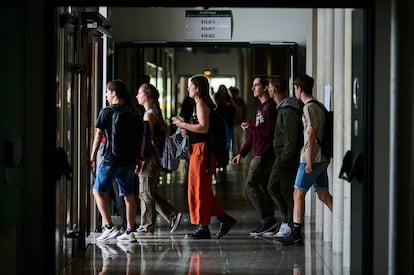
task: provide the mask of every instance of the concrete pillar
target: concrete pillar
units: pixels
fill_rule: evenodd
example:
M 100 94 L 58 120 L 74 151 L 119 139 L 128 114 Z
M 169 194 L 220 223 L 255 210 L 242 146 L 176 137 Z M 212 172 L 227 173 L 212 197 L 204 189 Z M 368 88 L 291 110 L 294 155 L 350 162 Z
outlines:
M 318 27 L 317 23 L 318 13 L 317 9 L 312 9 L 308 11 L 307 29 L 306 46 L 306 74 L 312 76 L 316 75 L 317 69 L 318 40 L 317 39 Z M 305 223 L 314 222 L 314 207 L 315 197 L 313 192 L 308 192 L 305 199 Z M 305 228 L 305 234 L 309 236 L 310 232 L 310 228 Z
M 325 59 L 326 53 L 326 48 L 325 38 L 327 35 L 325 27 L 327 23 L 326 20 L 326 14 L 325 9 L 318 9 L 317 14 L 317 61 L 317 72 L 313 76 L 315 79 L 315 86 L 313 92 L 313 96 L 319 100 L 323 102 L 322 94 L 323 96 L 323 89 L 325 82 L 324 78 L 326 69 Z M 315 233 L 323 233 L 323 208 L 320 202 L 315 198 L 315 211 L 314 215 L 315 219 Z M 315 192 L 308 192 L 313 194 Z
M 351 97 L 352 89 L 352 13 L 352 9 L 346 9 L 344 20 L 345 20 L 344 35 L 344 92 L 342 96 L 337 98 L 342 98 L 343 104 L 343 118 L 344 116 L 343 124 L 344 128 L 343 143 L 343 153 L 352 148 L 351 147 L 351 121 L 352 95 Z M 350 270 L 350 258 L 351 226 L 351 184 L 344 180 L 339 180 L 337 183 L 343 185 L 343 221 L 343 240 L 342 257 L 344 274 L 348 274 L 344 270 Z
M 334 172 L 341 170 L 343 151 L 344 123 L 344 85 L 344 73 L 345 69 L 344 64 L 344 24 L 345 22 L 343 9 L 336 9 L 334 13 L 334 87 L 333 91 L 332 102 L 334 113 L 334 124 L 340 127 L 335 127 L 334 136 L 334 156 L 332 166 Z M 333 237 L 332 251 L 337 254 L 342 253 L 343 245 L 342 239 L 343 235 L 343 186 L 338 178 L 337 173 L 333 173 L 331 180 L 330 190 L 332 190 L 332 194 L 335 198 L 333 202 Z
M 318 98 L 327 105 L 329 104 L 332 110 L 333 94 L 334 89 L 335 91 L 334 82 L 334 64 L 336 61 L 334 55 L 334 9 L 325 9 L 325 30 L 324 41 L 325 45 L 324 62 L 325 67 L 324 78 L 324 84 L 321 90 L 319 90 L 318 94 L 322 93 L 323 94 Z M 317 199 L 317 203 L 321 205 L 323 213 L 323 236 L 324 242 L 332 242 L 332 212 L 321 202 Z M 328 168 L 329 184 L 329 190 L 332 195 L 333 178 L 332 174 L 332 170 L 333 166 L 332 161 Z M 331 92 L 330 99 L 326 98 L 324 93 L 326 88 L 330 89 Z

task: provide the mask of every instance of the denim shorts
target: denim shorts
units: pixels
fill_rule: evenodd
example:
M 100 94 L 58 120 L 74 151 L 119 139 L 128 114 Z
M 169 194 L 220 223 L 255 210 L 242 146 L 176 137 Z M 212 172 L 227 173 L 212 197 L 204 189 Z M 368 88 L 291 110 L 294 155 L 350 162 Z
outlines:
M 327 168 L 330 162 L 326 161 L 327 162 L 315 163 L 313 164 L 312 169 L 313 170 L 310 174 L 306 174 L 305 171 L 306 163 L 300 163 L 298 169 L 295 181 L 294 188 L 303 190 L 307 191 L 311 187 L 313 187 L 313 191 L 317 191 L 319 189 L 324 188 L 328 188 L 329 184 L 327 172 Z
M 103 163 L 98 168 L 97 174 L 93 188 L 96 192 L 100 192 L 107 193 L 113 188 L 113 182 L 116 181 L 118 185 L 119 192 L 119 196 L 135 195 L 136 188 L 135 187 L 135 175 L 134 173 L 135 165 L 121 166 L 110 166 Z

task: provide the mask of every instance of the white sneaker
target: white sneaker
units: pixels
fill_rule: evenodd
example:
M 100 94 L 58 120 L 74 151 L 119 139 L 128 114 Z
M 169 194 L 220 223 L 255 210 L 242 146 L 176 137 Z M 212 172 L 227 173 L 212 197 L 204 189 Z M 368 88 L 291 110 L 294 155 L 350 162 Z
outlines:
M 105 225 L 101 235 L 95 239 L 99 242 L 100 241 L 104 241 L 109 239 L 114 238 L 119 235 L 119 230 L 117 226 L 112 226 L 112 228 L 108 229 Z
M 288 224 L 286 223 L 282 223 L 280 227 L 278 232 L 273 236 L 276 238 L 281 238 L 283 239 L 290 235 L 291 231 L 291 230 Z
M 104 262 L 108 261 L 109 260 L 115 260 L 118 256 L 118 252 L 110 246 L 107 245 L 102 243 L 97 243 L 96 246 L 101 249 L 102 257 Z
M 136 242 L 136 240 L 134 232 L 130 232 L 129 234 L 126 232 L 124 232 L 124 233 L 116 238 L 118 242 Z

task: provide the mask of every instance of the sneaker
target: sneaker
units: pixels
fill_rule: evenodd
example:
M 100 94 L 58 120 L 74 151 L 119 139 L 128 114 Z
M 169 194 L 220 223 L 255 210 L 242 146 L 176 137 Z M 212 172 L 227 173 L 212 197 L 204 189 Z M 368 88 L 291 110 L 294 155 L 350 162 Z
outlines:
M 139 226 L 136 230 L 137 233 L 146 233 L 147 232 L 146 229 L 142 228 L 144 227 Z
M 121 235 L 120 235 L 115 239 L 119 242 L 136 242 L 136 240 L 134 232 L 127 233 L 126 231 Z
M 283 246 L 303 246 L 303 240 L 301 236 L 297 237 L 295 237 L 291 234 L 289 234 L 286 238 L 277 240 L 278 244 L 282 245 Z
M 195 231 L 193 233 L 185 235 L 185 238 L 188 239 L 211 239 L 211 235 L 209 230 L 208 227 L 200 225 L 199 225 Z
M 274 233 L 274 238 L 281 238 L 283 239 L 290 235 L 291 231 L 291 230 L 288 224 L 286 223 L 282 223 L 280 227 L 278 232 L 275 235 Z
M 179 211 L 176 216 L 173 219 L 171 223 L 171 227 L 172 227 L 170 231 L 172 234 L 177 229 L 181 221 L 182 215 L 181 211 L 180 213 Z
M 96 245 L 100 250 L 101 248 L 102 257 L 104 262 L 110 260 L 115 260 L 118 256 L 118 252 L 110 246 L 102 243 L 97 243 Z
M 264 233 L 274 230 L 277 226 L 277 222 L 274 218 L 273 220 L 265 223 L 262 223 L 257 229 L 250 231 L 250 235 L 253 236 L 258 236 L 263 234 Z
M 236 220 L 230 216 L 226 215 L 224 217 L 220 223 L 220 230 L 216 235 L 217 239 L 219 239 L 225 235 L 226 235 L 236 222 Z
M 103 241 L 108 240 L 114 238 L 119 235 L 119 228 L 118 230 L 117 226 L 112 226 L 111 228 L 107 228 L 105 225 L 101 235 L 95 239 L 98 241 Z

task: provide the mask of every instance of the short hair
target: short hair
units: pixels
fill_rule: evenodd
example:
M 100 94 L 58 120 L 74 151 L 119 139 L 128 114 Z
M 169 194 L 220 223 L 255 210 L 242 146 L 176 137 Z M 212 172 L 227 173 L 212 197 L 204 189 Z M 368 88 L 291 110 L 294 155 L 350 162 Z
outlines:
M 306 74 L 302 74 L 304 75 L 297 76 L 294 81 L 294 85 L 298 86 L 299 87 L 303 90 L 305 94 L 310 95 L 312 95 L 312 91 L 314 84 L 314 79 L 308 75 Z
M 253 78 L 253 80 L 257 78 L 261 79 L 260 80 L 260 82 L 263 88 L 265 88 L 269 85 L 268 78 L 266 75 L 255 75 Z
M 275 75 L 270 77 L 269 78 L 269 84 L 271 84 L 276 88 L 278 93 L 280 94 L 287 95 L 287 79 L 284 77 L 280 75 Z
M 128 99 L 128 92 L 126 86 L 126 85 L 123 81 L 119 79 L 114 79 L 116 80 L 112 80 L 107 83 L 107 87 L 110 91 L 114 91 L 116 94 L 118 98 L 127 99 Z

